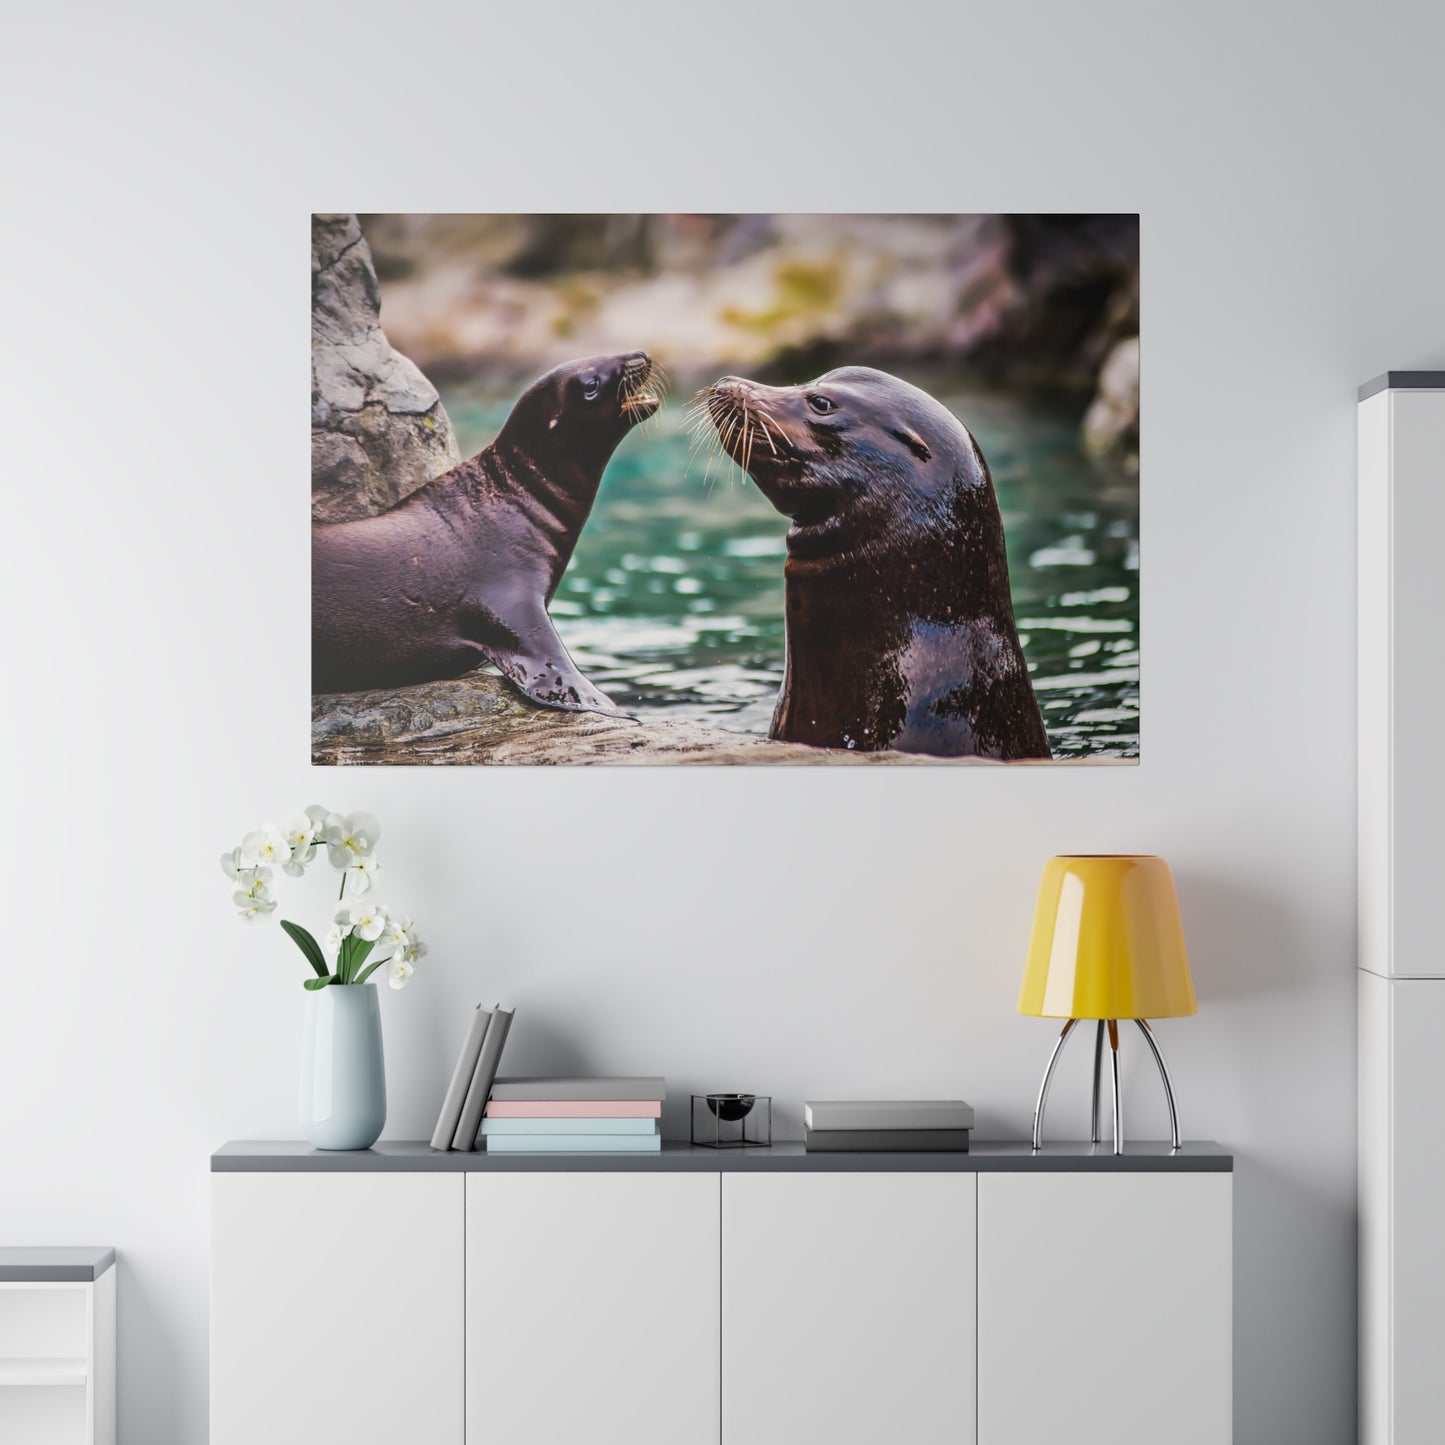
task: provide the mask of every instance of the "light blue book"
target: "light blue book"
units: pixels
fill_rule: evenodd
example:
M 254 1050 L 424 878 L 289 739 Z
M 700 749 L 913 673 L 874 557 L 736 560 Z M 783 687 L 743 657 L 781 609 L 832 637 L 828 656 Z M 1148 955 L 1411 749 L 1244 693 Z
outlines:
M 486 1138 L 487 1152 L 498 1154 L 549 1153 L 660 1153 L 661 1144 L 660 1134 L 645 1135 L 547 1134 L 520 1135 L 492 1134 Z
M 484 1136 L 597 1135 L 655 1135 L 660 1133 L 660 1120 L 653 1118 L 593 1117 L 547 1117 L 495 1118 L 487 1117 L 482 1120 L 481 1131 Z

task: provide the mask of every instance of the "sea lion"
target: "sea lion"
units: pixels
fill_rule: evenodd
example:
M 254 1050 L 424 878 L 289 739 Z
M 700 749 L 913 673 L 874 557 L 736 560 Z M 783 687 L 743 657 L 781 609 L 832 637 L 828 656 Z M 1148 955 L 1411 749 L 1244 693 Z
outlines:
M 456 677 L 489 660 L 528 698 L 552 708 L 616 712 L 612 703 L 579 672 L 555 631 L 547 610 L 592 508 L 604 468 L 627 431 L 659 409 L 665 388 L 661 372 L 644 352 L 571 361 L 548 372 L 522 393 L 493 444 L 375 517 L 313 527 L 312 573 L 313 692 L 395 686 Z
M 699 394 L 699 426 L 715 429 L 722 446 L 778 510 L 791 519 L 785 566 L 785 673 L 769 736 L 823 747 L 1010 759 L 1052 756 L 1018 638 L 1010 592 L 1002 522 L 988 466 L 973 436 L 951 412 L 927 393 L 887 373 L 863 367 L 843 367 L 804 385 L 778 388 L 726 376 Z

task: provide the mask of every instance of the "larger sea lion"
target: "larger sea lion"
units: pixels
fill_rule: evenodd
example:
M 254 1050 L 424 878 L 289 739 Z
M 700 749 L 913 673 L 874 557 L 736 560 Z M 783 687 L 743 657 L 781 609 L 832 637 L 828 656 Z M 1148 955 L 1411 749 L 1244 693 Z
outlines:
M 660 372 L 644 352 L 571 361 L 547 373 L 522 393 L 493 444 L 375 517 L 313 527 L 312 575 L 313 691 L 324 693 L 449 679 L 490 661 L 527 697 L 551 708 L 616 712 L 610 701 L 579 672 L 553 628 L 547 609 L 591 511 L 605 466 L 627 431 L 656 411 L 664 395 Z
M 785 566 L 786 671 L 770 731 L 772 738 L 824 747 L 1007 759 L 1050 758 L 1050 749 L 1017 634 L 1010 593 L 1003 527 L 989 469 L 973 436 L 947 408 L 923 391 L 887 373 L 846 366 L 805 385 L 779 388 L 726 376 L 700 394 L 701 424 L 715 428 L 722 445 L 778 510 L 791 519 Z

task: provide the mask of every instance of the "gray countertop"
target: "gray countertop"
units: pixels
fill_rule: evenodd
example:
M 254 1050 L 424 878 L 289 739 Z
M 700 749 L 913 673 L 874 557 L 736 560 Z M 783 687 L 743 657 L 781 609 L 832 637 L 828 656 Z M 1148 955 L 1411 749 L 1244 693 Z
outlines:
M 1380 392 L 1388 390 L 1426 390 L 1445 389 L 1445 371 L 1394 371 L 1384 373 L 1361 386 L 1358 392 L 1358 400 L 1363 401 Z
M 1231 1172 L 1234 1157 L 1213 1142 L 1186 1142 L 1176 1154 L 1165 1141 L 1127 1142 L 1125 1154 L 1114 1156 L 1111 1144 L 1049 1143 L 1036 1156 L 1027 1141 L 975 1141 L 967 1153 L 806 1153 L 800 1141 L 783 1141 L 768 1147 L 717 1149 L 666 1140 L 659 1154 L 545 1153 L 490 1155 L 484 1152 L 433 1151 L 425 1141 L 384 1141 L 363 1151 L 323 1151 L 300 1141 L 232 1141 L 211 1156 L 211 1172 L 890 1172 Z
M 93 1282 L 115 1263 L 115 1250 L 111 1247 L 0 1247 L 0 1282 Z

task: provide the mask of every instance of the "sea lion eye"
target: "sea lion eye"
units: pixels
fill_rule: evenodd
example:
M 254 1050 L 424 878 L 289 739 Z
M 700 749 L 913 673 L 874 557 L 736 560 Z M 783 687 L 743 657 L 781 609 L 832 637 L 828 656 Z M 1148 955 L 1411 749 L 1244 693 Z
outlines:
M 819 394 L 810 394 L 807 399 L 809 405 L 816 414 L 824 415 L 834 410 L 834 403 L 828 398 Z
M 600 389 L 600 378 L 593 376 L 584 380 L 583 385 L 583 391 L 584 399 L 589 401 L 597 399 Z

